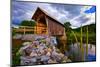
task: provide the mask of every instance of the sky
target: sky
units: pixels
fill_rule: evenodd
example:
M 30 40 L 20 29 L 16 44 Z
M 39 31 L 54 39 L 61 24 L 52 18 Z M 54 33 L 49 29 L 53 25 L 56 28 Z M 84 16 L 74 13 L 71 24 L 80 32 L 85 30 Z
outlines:
M 28 2 L 20 2 L 12 1 L 12 9 L 11 11 L 12 15 L 11 13 L 12 17 L 12 24 L 14 25 L 18 25 L 22 22 L 20 21 L 27 20 L 31 20 L 31 18 L 35 12 L 38 6 L 39 7 L 43 9 L 43 10 L 47 12 L 47 13 L 55 18 L 63 24 L 68 21 L 71 23 L 71 27 L 74 28 L 80 27 L 82 24 L 82 26 L 91 24 L 95 23 L 95 17 L 96 7 L 94 6 L 79 5 L 65 4 L 59 4 L 55 3 L 57 4 L 51 3 L 44 3 Z

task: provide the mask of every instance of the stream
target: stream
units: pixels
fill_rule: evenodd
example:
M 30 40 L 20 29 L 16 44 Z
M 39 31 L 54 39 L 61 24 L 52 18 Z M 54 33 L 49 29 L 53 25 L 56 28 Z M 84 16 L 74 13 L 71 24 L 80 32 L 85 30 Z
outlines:
M 83 61 L 81 60 L 82 58 L 82 53 L 80 48 L 79 47 L 81 46 L 76 44 L 78 43 L 73 43 L 75 44 L 72 44 L 68 47 L 71 49 L 67 52 L 66 50 L 65 55 L 66 55 L 70 57 L 73 62 Z M 84 61 L 96 61 L 96 46 L 92 44 L 88 44 L 88 56 L 86 58 L 86 44 L 83 44 L 84 52 Z

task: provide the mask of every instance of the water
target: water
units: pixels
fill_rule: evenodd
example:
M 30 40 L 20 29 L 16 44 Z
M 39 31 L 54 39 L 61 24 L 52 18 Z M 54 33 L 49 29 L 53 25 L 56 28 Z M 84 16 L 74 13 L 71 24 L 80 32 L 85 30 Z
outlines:
M 96 55 L 93 55 L 89 54 L 88 57 L 88 61 L 96 61 Z
M 68 52 L 70 57 L 71 57 L 71 60 L 75 62 L 77 61 L 81 61 L 82 55 L 81 49 L 79 47 L 80 45 L 78 43 L 78 46 L 76 42 L 75 44 L 70 45 L 70 51 Z M 96 48 L 95 45 L 91 44 L 88 44 L 88 56 L 86 58 L 86 44 L 82 44 L 85 46 L 83 46 L 84 48 L 84 60 L 87 61 L 96 61 L 96 50 L 95 52 Z M 68 55 L 68 54 L 67 53 L 67 55 Z

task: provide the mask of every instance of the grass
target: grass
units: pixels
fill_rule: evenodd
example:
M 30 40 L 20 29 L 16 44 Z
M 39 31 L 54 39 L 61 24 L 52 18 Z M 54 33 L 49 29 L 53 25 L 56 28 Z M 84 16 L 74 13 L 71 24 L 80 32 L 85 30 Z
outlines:
M 13 55 L 12 58 L 12 65 L 17 66 L 15 65 L 20 65 L 20 55 L 15 54 L 18 52 L 18 51 L 20 47 L 20 46 L 16 47 L 11 50 L 13 51 L 12 54 Z
M 96 34 L 94 33 L 88 33 L 88 43 L 93 44 L 95 45 L 96 43 Z M 70 45 L 71 43 L 72 40 L 72 43 L 76 43 L 75 37 L 74 37 L 73 33 L 68 33 L 69 35 L 67 40 L 69 41 L 67 41 Z M 87 36 L 87 34 L 83 32 L 82 34 L 83 42 L 84 43 L 86 43 L 87 38 L 86 34 Z M 74 32 L 77 38 L 78 42 L 80 42 L 80 36 L 81 38 L 80 33 L 81 32 Z
M 16 54 L 22 45 L 21 46 L 22 42 L 22 41 L 17 39 L 16 41 L 16 39 L 12 39 L 12 64 L 13 66 L 20 65 L 20 55 L 18 54 Z

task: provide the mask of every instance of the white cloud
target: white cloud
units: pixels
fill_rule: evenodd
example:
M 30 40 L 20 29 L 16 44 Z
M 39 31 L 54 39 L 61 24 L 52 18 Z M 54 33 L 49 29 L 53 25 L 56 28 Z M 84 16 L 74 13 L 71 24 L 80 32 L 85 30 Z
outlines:
M 71 22 L 72 26 L 70 27 L 76 27 L 74 26 L 78 27 L 82 24 L 85 25 L 90 24 L 95 22 L 95 13 L 89 14 L 84 13 L 84 11 L 89 9 L 91 6 L 80 6 L 80 7 L 75 5 L 75 7 L 71 5 L 70 7 L 70 5 L 66 5 L 66 8 L 65 5 L 61 5 L 63 6 L 62 8 L 59 4 L 58 6 L 56 5 L 51 6 L 53 5 L 46 3 L 34 3 L 30 2 L 26 3 L 27 2 L 22 3 L 24 2 L 19 3 L 18 1 L 18 3 L 14 2 L 13 5 L 15 5 L 15 8 L 17 6 L 18 7 L 16 11 L 16 9 L 12 11 L 14 12 L 13 13 L 16 15 L 11 18 L 16 19 L 23 19 L 21 20 L 26 19 L 31 19 L 32 15 L 36 12 L 35 11 L 37 8 L 38 7 L 42 8 L 43 10 L 47 12 L 47 13 L 55 18 L 61 22 L 62 24 L 67 21 Z M 54 8 L 54 6 L 58 8 L 60 9 L 58 9 Z M 17 15 L 19 16 L 16 16 Z M 86 20 L 88 21 L 85 21 Z
M 82 26 L 91 24 L 95 23 L 95 13 L 90 13 L 88 14 L 83 12 L 86 10 L 90 9 L 92 7 L 90 6 L 83 6 L 85 7 L 81 8 L 80 14 L 72 19 L 71 22 L 73 28 L 80 27 L 82 24 Z M 82 18 L 82 15 L 84 19 L 85 18 L 90 19 L 88 20 L 84 23 L 81 23 L 82 20 L 83 21 L 82 19 L 81 21 Z M 81 20 L 80 21 L 78 20 L 76 19 L 80 19 Z M 81 17 L 81 18 L 80 18 L 80 17 Z
M 39 3 L 37 3 L 33 5 L 38 5 L 36 6 L 41 8 L 48 13 L 48 14 L 61 22 L 63 21 L 62 18 L 67 18 L 66 15 L 68 15 L 68 11 L 62 10 L 63 13 L 60 13 L 57 9 L 53 8 L 50 4 L 46 4 L 42 3 L 43 4 Z
M 95 20 L 96 20 L 95 17 L 95 13 L 92 13 L 85 16 L 91 19 L 90 20 L 84 24 L 82 25 L 88 25 L 94 23 L 92 24 L 96 23 Z

